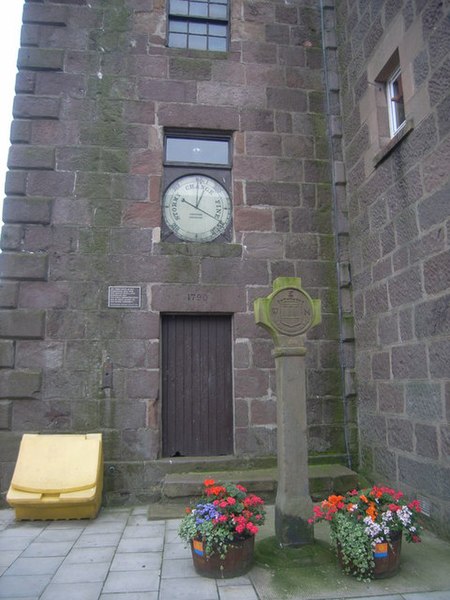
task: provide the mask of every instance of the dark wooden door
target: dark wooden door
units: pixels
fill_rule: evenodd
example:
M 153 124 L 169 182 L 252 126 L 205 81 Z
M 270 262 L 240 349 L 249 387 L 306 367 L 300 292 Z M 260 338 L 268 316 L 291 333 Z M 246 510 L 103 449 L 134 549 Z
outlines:
M 231 317 L 224 315 L 164 315 L 162 319 L 161 341 L 162 345 L 162 436 L 164 456 L 206 456 L 231 454 L 233 450 L 232 368 L 231 325 Z

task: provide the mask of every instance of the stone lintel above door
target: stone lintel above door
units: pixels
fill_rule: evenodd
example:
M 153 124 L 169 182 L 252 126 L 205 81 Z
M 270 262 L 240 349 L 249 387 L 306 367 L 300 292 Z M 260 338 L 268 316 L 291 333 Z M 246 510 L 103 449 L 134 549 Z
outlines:
M 244 312 L 246 309 L 246 295 L 244 286 L 216 285 L 209 286 L 201 285 L 163 285 L 153 285 L 151 291 L 151 302 L 152 310 L 162 312 L 181 312 L 186 313 L 193 312 L 197 313 L 208 312 L 216 312 L 229 313 Z

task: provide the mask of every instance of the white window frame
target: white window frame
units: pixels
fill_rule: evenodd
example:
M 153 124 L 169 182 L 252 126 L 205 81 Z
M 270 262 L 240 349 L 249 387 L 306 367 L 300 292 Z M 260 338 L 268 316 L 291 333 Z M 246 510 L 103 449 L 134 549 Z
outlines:
M 399 68 L 398 66 L 386 81 L 386 91 L 390 133 L 392 138 L 405 124 L 406 122 L 401 71 L 400 66 Z

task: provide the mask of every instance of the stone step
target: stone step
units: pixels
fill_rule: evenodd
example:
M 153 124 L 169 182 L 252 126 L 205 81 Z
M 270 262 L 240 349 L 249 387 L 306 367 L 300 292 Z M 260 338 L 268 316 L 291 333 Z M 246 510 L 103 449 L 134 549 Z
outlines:
M 277 483 L 277 473 L 276 468 L 264 468 L 192 472 L 179 472 L 167 473 L 162 481 L 161 502 L 150 505 L 149 518 L 155 519 L 176 516 L 182 516 L 184 506 L 188 505 L 192 499 L 201 495 L 203 487 L 203 481 L 207 478 L 222 482 L 230 481 L 241 484 L 250 491 L 262 496 L 267 503 L 273 503 L 275 499 Z M 309 465 L 309 483 L 311 496 L 315 501 L 323 499 L 332 493 L 343 493 L 358 486 L 358 477 L 355 472 L 340 464 L 330 464 L 326 465 Z

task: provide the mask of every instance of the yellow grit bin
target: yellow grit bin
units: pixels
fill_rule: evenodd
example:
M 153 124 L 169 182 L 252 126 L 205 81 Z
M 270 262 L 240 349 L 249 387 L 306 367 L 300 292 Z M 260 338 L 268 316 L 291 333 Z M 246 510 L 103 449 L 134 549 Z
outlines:
M 17 461 L 9 490 L 6 497 L 7 501 L 15 510 L 16 520 L 45 520 L 95 518 L 100 508 L 103 484 L 103 467 L 102 434 L 92 433 L 83 435 L 69 434 L 42 435 L 38 434 L 24 434 L 22 438 Z

